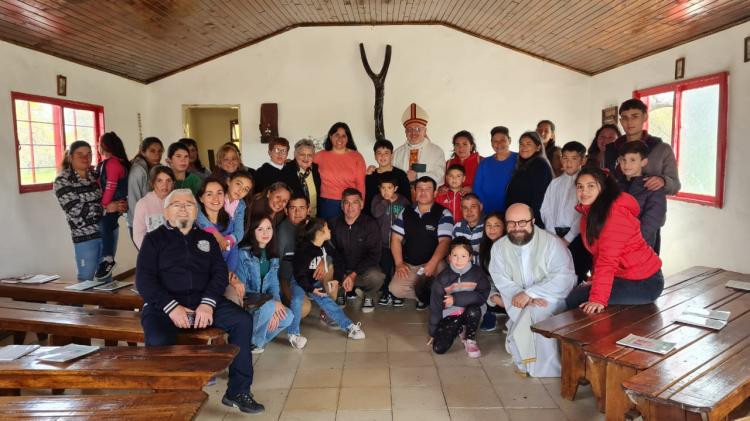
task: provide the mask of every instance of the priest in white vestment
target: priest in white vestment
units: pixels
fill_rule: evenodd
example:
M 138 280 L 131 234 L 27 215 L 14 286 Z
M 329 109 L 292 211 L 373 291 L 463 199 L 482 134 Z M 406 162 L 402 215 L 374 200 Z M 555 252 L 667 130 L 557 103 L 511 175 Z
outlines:
M 577 283 L 570 251 L 558 237 L 542 229 L 535 229 L 532 210 L 526 205 L 518 203 L 510 206 L 506 212 L 507 235 L 493 244 L 489 269 L 493 281 L 501 296 L 509 317 L 507 325 L 506 349 L 512 356 L 517 369 L 522 373 L 535 377 L 559 377 L 561 372 L 560 360 L 557 340 L 546 338 L 531 331 L 530 326 L 565 310 L 565 298 Z

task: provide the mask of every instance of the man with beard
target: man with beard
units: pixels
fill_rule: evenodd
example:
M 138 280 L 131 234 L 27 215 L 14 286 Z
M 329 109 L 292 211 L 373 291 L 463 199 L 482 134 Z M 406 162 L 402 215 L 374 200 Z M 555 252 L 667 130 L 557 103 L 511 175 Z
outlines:
M 541 229 L 535 230 L 533 212 L 526 204 L 517 203 L 510 206 L 506 212 L 507 235 L 495 243 L 491 250 L 490 274 L 506 306 L 509 319 L 507 323 L 506 349 L 512 356 L 517 369 L 521 374 L 536 377 L 559 377 L 561 371 L 557 341 L 531 332 L 530 326 L 565 310 L 565 298 L 577 283 L 571 253 L 559 238 Z
M 165 198 L 164 209 L 165 223 L 145 236 L 137 259 L 136 272 L 136 286 L 144 301 L 141 317 L 146 346 L 168 346 L 176 344 L 178 330 L 213 326 L 225 330 L 229 335 L 229 343 L 239 347 L 239 352 L 230 365 L 228 387 L 222 401 L 223 405 L 235 407 L 246 413 L 262 413 L 265 407 L 255 401 L 250 390 L 253 379 L 253 371 L 250 345 L 253 328 L 252 317 L 239 306 L 223 297 L 228 283 L 228 271 L 219 246 L 213 236 L 194 225 L 197 213 L 196 201 L 190 189 L 176 189 Z

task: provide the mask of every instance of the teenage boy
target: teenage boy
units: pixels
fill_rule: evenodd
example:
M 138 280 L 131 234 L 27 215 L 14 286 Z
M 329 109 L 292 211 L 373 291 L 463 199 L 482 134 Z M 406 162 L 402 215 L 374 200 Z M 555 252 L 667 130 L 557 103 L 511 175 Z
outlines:
M 456 224 L 462 219 L 461 198 L 463 197 L 463 193 L 462 189 L 465 178 L 465 170 L 463 166 L 459 164 L 453 164 L 446 170 L 445 179 L 448 190 L 437 195 L 436 202 L 450 211 L 453 216 L 453 223 Z
M 289 143 L 287 139 L 283 138 L 274 138 L 269 141 L 268 148 L 268 152 L 270 160 L 258 168 L 254 176 L 255 180 L 254 192 L 262 192 L 268 186 L 277 181 L 282 181 L 282 170 L 286 162 L 289 151 Z
M 174 173 L 175 177 L 174 190 L 186 188 L 191 190 L 193 194 L 197 196 L 198 191 L 203 181 L 196 175 L 188 172 L 189 164 L 189 151 L 188 146 L 180 142 L 173 142 L 168 148 L 166 161 Z
M 377 220 L 380 229 L 382 250 L 380 263 L 380 267 L 385 275 L 385 277 L 381 291 L 381 297 L 378 302 L 379 305 L 392 305 L 398 307 L 405 305 L 403 299 L 394 296 L 389 292 L 388 288 L 395 269 L 393 258 L 390 245 L 391 233 L 391 228 L 397 218 L 406 207 L 410 206 L 409 202 L 403 195 L 399 193 L 399 188 L 396 181 L 393 177 L 393 173 L 381 175 L 379 188 L 379 194 L 374 197 L 372 201 L 372 205 L 370 210 L 373 217 Z M 407 183 L 407 192 L 409 191 Z
M 376 141 L 373 147 L 374 154 L 378 167 L 371 165 L 367 168 L 367 173 L 365 181 L 365 211 L 371 213 L 373 199 L 378 195 L 380 182 L 385 178 L 392 179 L 399 194 L 411 203 L 410 185 L 406 172 L 398 168 L 394 167 L 392 162 L 394 145 L 388 140 L 383 139 Z
M 586 147 L 579 142 L 573 141 L 565 144 L 562 149 L 561 158 L 563 173 L 552 181 L 547 188 L 540 211 L 541 216 L 546 230 L 552 234 L 558 236 L 569 249 L 572 254 L 576 273 L 579 283 L 585 280 L 592 264 L 592 259 L 590 254 L 585 248 L 580 237 L 580 222 L 581 214 L 575 209 L 577 202 L 575 180 L 581 168 L 585 163 Z
M 649 177 L 644 174 L 644 168 L 648 168 L 648 149 L 645 143 L 639 142 L 628 142 L 620 148 L 619 167 L 623 174 L 618 179 L 621 190 L 635 197 L 640 207 L 639 219 L 641 224 L 641 232 L 646 242 L 658 253 L 656 243 L 660 229 L 664 225 L 666 218 L 666 196 L 664 188 L 653 191 L 646 188 L 646 181 Z

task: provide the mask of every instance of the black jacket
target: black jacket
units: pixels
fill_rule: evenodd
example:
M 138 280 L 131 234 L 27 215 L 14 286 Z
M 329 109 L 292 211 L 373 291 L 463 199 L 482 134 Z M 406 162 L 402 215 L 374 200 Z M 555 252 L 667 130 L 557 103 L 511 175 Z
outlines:
M 667 209 L 666 196 L 664 188 L 652 192 L 644 187 L 644 177 L 634 177 L 628 181 L 624 176 L 618 177 L 618 183 L 622 191 L 631 195 L 637 200 L 640 208 L 639 218 L 640 222 L 642 236 L 649 246 L 654 248 L 656 241 L 658 232 L 665 222 Z
M 479 306 L 485 303 L 488 298 L 490 291 L 490 281 L 487 275 L 481 267 L 477 265 L 472 265 L 468 272 L 460 276 L 462 282 L 476 282 L 475 290 L 456 292 L 452 294 L 454 302 L 453 306 L 458 307 Z M 435 277 L 431 287 L 429 330 L 429 335 L 433 337 L 438 324 L 443 317 L 444 306 L 443 301 L 446 295 L 445 288 L 457 282 L 459 278 L 459 274 L 454 272 L 449 266 Z
M 515 203 L 523 203 L 532 208 L 537 225 L 544 228 L 540 212 L 540 209 L 548 186 L 552 180 L 553 176 L 551 167 L 545 159 L 541 157 L 536 157 L 523 164 L 515 171 L 507 187 L 506 200 L 506 208 Z
M 353 272 L 362 273 L 367 269 L 379 265 L 382 250 L 380 227 L 376 220 L 363 212 L 351 226 L 346 223 L 344 216 L 340 216 L 331 220 L 330 225 L 332 242 L 339 253 L 343 256 L 345 263 L 345 273 Z
M 282 169 L 278 169 L 269 163 L 265 163 L 257 169 L 254 175 L 255 183 L 253 189 L 253 191 L 257 193 L 265 190 L 265 188 L 277 181 L 282 181 Z
M 392 171 L 381 173 L 375 171 L 371 174 L 366 176 L 365 181 L 365 190 L 364 211 L 371 215 L 371 210 L 373 198 L 377 195 L 379 195 L 379 184 L 381 179 L 386 176 L 395 178 L 394 179 L 398 188 L 396 192 L 405 197 L 410 204 L 411 202 L 411 196 L 410 185 L 406 172 L 394 166 Z
M 224 299 L 224 293 L 228 283 L 228 270 L 218 244 L 212 235 L 194 226 L 186 236 L 181 231 L 168 225 L 167 223 L 146 235 L 138 254 L 136 268 L 136 287 L 145 304 L 169 313 L 178 305 L 194 310 L 199 304 L 206 304 L 215 308 L 218 302 Z
M 293 195 L 303 195 L 304 191 L 298 176 L 298 172 L 299 168 L 296 161 L 294 160 L 288 162 L 281 171 L 281 181 L 285 182 L 292 190 Z M 317 164 L 313 163 L 310 170 L 311 170 L 314 184 L 316 188 L 316 195 L 317 203 L 320 204 L 321 183 L 321 179 Z
M 293 259 L 293 267 L 294 277 L 300 287 L 304 289 L 307 293 L 314 291 L 314 285 L 317 281 L 312 277 L 315 271 L 324 254 L 323 247 L 327 256 L 327 264 L 333 264 L 334 271 L 334 275 L 333 279 L 342 282 L 345 276 L 344 267 L 344 262 L 340 255 L 329 241 L 325 242 L 322 247 L 315 246 L 312 242 L 306 240 L 301 242 L 296 249 Z

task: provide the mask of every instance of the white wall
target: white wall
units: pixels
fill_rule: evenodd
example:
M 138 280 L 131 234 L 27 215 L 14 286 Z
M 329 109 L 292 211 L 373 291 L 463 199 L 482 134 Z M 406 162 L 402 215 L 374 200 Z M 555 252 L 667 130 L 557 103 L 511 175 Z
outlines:
M 427 134 L 450 154 L 452 135 L 463 128 L 474 132 L 482 155 L 490 155 L 489 129 L 500 124 L 510 127 L 514 143 L 522 131 L 534 128 L 537 121 L 545 117 L 557 122 L 559 140 L 587 140 L 590 132 L 589 121 L 570 101 L 587 105 L 589 77 L 495 45 L 441 26 L 379 26 L 375 27 L 327 27 L 299 28 L 151 84 L 148 89 L 150 117 L 147 123 L 151 134 L 163 139 L 175 139 L 181 135 L 181 104 L 240 104 L 244 162 L 254 168 L 267 159 L 267 148 L 260 144 L 258 127 L 261 102 L 277 102 L 279 110 L 279 134 L 292 142 L 307 136 L 322 138 L 334 122 L 343 121 L 349 124 L 358 147 L 368 162 L 373 162 L 374 123 L 373 116 L 374 88 L 361 62 L 357 43 L 364 42 L 373 71 L 377 72 L 382 64 L 386 44 L 393 45 L 392 59 L 385 85 L 384 116 L 386 135 L 397 146 L 405 141 L 400 117 L 410 102 L 418 102 L 431 116 Z
M 750 150 L 750 144 L 747 140 L 750 126 L 750 63 L 743 63 L 743 39 L 750 35 L 750 23 L 746 23 L 593 77 L 591 81 L 591 127 L 599 127 L 601 120 L 601 109 L 631 97 L 634 90 L 673 82 L 675 60 L 683 56 L 686 60 L 685 79 L 725 71 L 729 71 L 728 143 L 725 185 L 725 197 L 724 208 L 720 209 L 670 200 L 668 206 L 667 223 L 662 232 L 662 254 L 667 274 L 694 265 L 717 266 L 746 273 L 750 272 L 750 260 L 745 256 L 750 232 L 750 174 L 746 166 Z
M 104 106 L 106 131 L 116 131 L 125 142 L 126 149 L 129 154 L 135 153 L 138 141 L 137 112 L 145 112 L 145 96 L 146 86 L 132 81 L 4 42 L 0 42 L 0 56 L 3 64 L 0 68 L 0 164 L 0 190 L 3 200 L 0 210 L 0 219 L 3 223 L 3 240 L 0 244 L 0 276 L 27 272 L 54 273 L 75 280 L 76 269 L 70 232 L 63 213 L 52 191 L 19 194 L 15 145 L 10 92 L 14 91 L 56 98 L 56 75 L 61 74 L 67 76 L 67 95 L 65 99 Z M 117 256 L 118 266 L 115 273 L 133 268 L 135 264 L 135 249 L 129 239 L 125 222 L 121 219 L 120 239 Z

